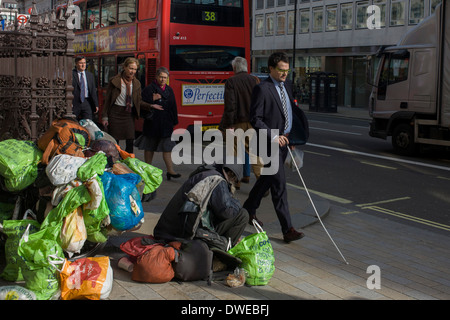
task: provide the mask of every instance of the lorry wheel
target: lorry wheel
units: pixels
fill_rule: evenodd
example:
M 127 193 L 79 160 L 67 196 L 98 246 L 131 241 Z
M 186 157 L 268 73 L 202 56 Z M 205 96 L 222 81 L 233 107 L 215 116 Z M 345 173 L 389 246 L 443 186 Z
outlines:
M 414 141 L 414 136 L 413 127 L 410 125 L 405 123 L 401 123 L 394 128 L 392 136 L 392 145 L 396 153 L 402 155 L 407 156 L 411 156 L 417 153 L 418 145 Z

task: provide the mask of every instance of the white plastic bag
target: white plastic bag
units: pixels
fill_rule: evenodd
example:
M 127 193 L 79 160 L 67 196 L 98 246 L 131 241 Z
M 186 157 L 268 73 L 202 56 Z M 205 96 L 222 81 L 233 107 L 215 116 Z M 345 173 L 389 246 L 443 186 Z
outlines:
M 46 168 L 46 173 L 51 183 L 56 186 L 60 186 L 65 185 L 73 180 L 77 178 L 77 174 L 78 168 L 88 159 L 73 156 L 65 154 L 60 154 L 53 157 L 49 163 Z
M 302 169 L 303 163 L 304 152 L 301 150 L 297 148 L 296 148 L 292 150 L 291 150 L 293 158 L 289 155 L 287 157 L 285 161 L 285 165 L 293 171 L 296 171 L 296 167 L 295 165 L 296 164 L 299 170 L 301 167 Z M 295 164 L 294 164 L 294 160 L 295 162 Z
M 9 286 L 4 286 L 0 287 L 0 300 L 36 300 L 36 296 L 34 292 L 30 290 L 20 286 L 16 285 L 13 285 Z
M 79 122 L 80 125 L 84 127 L 88 130 L 90 135 L 93 139 L 93 140 L 97 140 L 101 138 L 103 138 L 104 134 L 103 133 L 93 121 L 89 119 L 81 119 Z
M 70 258 L 74 253 L 80 252 L 87 238 L 87 231 L 84 222 L 83 213 L 81 207 L 79 207 L 70 213 L 64 218 L 60 236 L 61 238 L 61 247 L 68 253 Z

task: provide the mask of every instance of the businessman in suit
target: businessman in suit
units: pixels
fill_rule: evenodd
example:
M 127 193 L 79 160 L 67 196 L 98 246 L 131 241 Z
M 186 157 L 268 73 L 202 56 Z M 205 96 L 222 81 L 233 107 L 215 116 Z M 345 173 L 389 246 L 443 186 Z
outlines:
M 72 85 L 74 89 L 73 94 L 74 96 L 72 104 L 72 110 L 78 120 L 85 119 L 93 120 L 93 115 L 98 112 L 98 98 L 94 75 L 86 70 L 86 58 L 80 56 L 75 58 L 75 69 L 73 69 L 73 74 Z
M 287 78 L 289 71 L 289 60 L 286 54 L 282 52 L 275 52 L 268 59 L 269 77 L 253 88 L 250 111 L 250 122 L 259 135 L 265 132 L 268 136 L 268 151 L 270 143 L 274 141 L 278 143 L 278 170 L 273 174 L 265 175 L 262 173 L 259 179 L 255 183 L 248 197 L 243 206 L 249 212 L 249 224 L 254 219 L 262 224 L 256 217 L 256 211 L 259 207 L 262 199 L 265 192 L 270 189 L 273 203 L 278 219 L 280 223 L 284 241 L 288 243 L 302 238 L 304 234 L 295 230 L 292 224 L 288 205 L 285 172 L 284 167 L 285 160 L 288 154 L 289 140 L 289 133 L 291 132 L 294 113 L 303 119 L 303 130 L 308 130 L 307 122 L 306 118 L 301 110 L 295 106 L 293 97 L 292 84 Z M 278 134 L 271 132 L 271 129 L 278 129 Z M 265 167 L 269 166 L 266 162 Z

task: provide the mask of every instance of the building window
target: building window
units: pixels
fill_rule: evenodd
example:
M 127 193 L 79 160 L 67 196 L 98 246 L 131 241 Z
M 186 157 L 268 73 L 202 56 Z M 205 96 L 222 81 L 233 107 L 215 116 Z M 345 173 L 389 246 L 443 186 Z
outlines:
M 367 21 L 368 17 L 367 10 L 369 3 L 368 1 L 360 1 L 356 3 L 356 29 L 362 29 L 367 28 Z
M 266 0 L 266 8 L 273 8 L 274 6 L 274 0 Z
M 118 2 L 119 6 L 118 13 L 118 20 L 119 24 L 128 23 L 132 22 L 136 20 L 136 0 L 126 0 L 124 1 L 120 1 Z
M 417 24 L 421 22 L 424 19 L 425 15 L 425 1 L 423 0 L 410 0 L 409 25 L 410 24 Z
M 295 11 L 291 11 L 293 10 L 289 11 L 288 12 L 288 16 L 287 21 L 288 25 L 287 34 L 294 34 L 295 32 L 294 27 L 295 29 Z
M 277 35 L 283 35 L 285 34 L 286 24 L 286 12 L 277 12 Z
M 323 7 L 317 7 L 313 8 L 313 24 L 312 31 L 315 32 L 322 32 L 323 30 Z
M 403 0 L 392 0 L 391 7 L 390 26 L 401 26 L 405 25 L 405 1 Z
M 262 15 L 256 15 L 255 18 L 255 36 L 258 37 L 263 36 L 264 34 L 264 16 Z
M 102 2 L 101 9 L 101 27 L 111 26 L 116 24 L 117 10 L 117 4 L 116 0 L 106 0 L 108 1 L 103 0 Z
M 257 0 L 256 3 L 256 8 L 257 10 L 264 9 L 264 0 Z
M 268 36 L 270 36 L 274 34 L 274 14 L 272 13 L 268 13 L 270 14 L 266 14 L 266 31 L 265 35 Z
M 380 27 L 385 27 L 386 25 L 386 9 L 387 5 L 386 4 L 386 0 L 374 0 L 373 4 L 379 7 L 380 9 L 381 18 L 380 19 Z
M 277 0 L 277 6 L 285 6 L 286 4 L 286 0 Z
M 340 29 L 343 30 L 351 30 L 353 26 L 353 3 L 343 3 L 345 4 L 341 4 L 341 22 Z
M 300 11 L 300 33 L 309 33 L 310 29 L 310 11 L 307 9 Z
M 433 14 L 436 8 L 436 6 L 442 2 L 441 0 L 430 0 L 430 14 Z
M 326 9 L 326 31 L 336 31 L 337 29 L 337 5 L 333 5 L 331 6 L 327 6 Z

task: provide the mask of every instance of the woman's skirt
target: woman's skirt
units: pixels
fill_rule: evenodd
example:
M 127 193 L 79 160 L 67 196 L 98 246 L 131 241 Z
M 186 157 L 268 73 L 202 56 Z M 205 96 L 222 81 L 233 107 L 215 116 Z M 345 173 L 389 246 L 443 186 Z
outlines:
M 141 136 L 140 136 L 136 139 L 134 144 L 138 149 L 147 151 L 158 152 L 171 152 L 175 145 L 176 145 L 175 141 L 171 141 L 171 137 L 163 138 L 149 137 L 142 134 Z
M 108 126 L 108 133 L 117 140 L 121 140 L 134 139 L 135 137 L 135 120 L 133 112 L 127 112 L 125 107 L 116 105 L 113 105 L 108 118 L 109 125 Z

